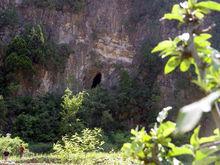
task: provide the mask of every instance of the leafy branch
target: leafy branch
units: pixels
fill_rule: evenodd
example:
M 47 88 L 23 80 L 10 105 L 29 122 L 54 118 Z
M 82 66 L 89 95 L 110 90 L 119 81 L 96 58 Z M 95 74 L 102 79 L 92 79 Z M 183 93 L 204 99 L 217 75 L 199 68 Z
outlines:
M 213 1 L 209 1 L 199 2 L 196 0 L 189 0 L 178 4 L 174 5 L 171 12 L 164 15 L 162 20 L 175 20 L 179 22 L 180 26 L 186 27 L 185 32 L 181 35 L 173 39 L 166 40 L 159 43 L 152 51 L 152 53 L 160 52 L 160 56 L 163 58 L 169 58 L 165 66 L 164 70 L 165 74 L 172 73 L 178 66 L 182 72 L 187 72 L 192 65 L 194 67 L 194 71 L 197 76 L 193 82 L 199 86 L 208 96 L 203 99 L 199 101 L 186 106 L 181 109 L 177 121 L 177 132 L 183 133 L 192 130 L 196 125 L 199 121 L 201 117 L 203 112 L 210 112 L 212 108 L 212 112 L 217 126 L 220 128 L 220 118 L 218 110 L 218 99 L 220 96 L 219 88 L 220 86 L 220 72 L 219 57 L 220 53 L 210 45 L 209 39 L 213 36 L 207 32 L 215 26 L 213 25 L 208 26 L 208 28 L 204 28 L 204 22 L 205 16 L 209 14 L 213 11 L 220 11 L 220 4 Z M 214 102 L 215 108 L 212 107 Z

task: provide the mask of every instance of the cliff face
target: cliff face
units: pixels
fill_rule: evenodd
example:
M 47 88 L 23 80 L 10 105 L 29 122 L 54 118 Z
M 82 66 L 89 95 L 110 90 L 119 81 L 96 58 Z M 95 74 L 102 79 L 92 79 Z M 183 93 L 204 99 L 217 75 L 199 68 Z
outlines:
M 87 0 L 84 8 L 80 11 L 76 13 L 70 12 L 65 10 L 61 11 L 53 10 L 45 8 L 39 8 L 32 6 L 24 6 L 21 0 L 0 0 L 0 8 L 6 8 L 11 5 L 14 5 L 20 20 L 20 25 L 15 29 L 11 30 L 7 28 L 1 29 L 1 39 L 7 43 L 10 39 L 11 35 L 18 33 L 23 28 L 23 24 L 29 22 L 43 25 L 46 29 L 48 36 L 54 41 L 59 44 L 67 44 L 75 51 L 69 57 L 65 65 L 65 69 L 63 72 L 55 71 L 50 71 L 39 68 L 37 77 L 39 84 L 32 87 L 28 85 L 22 84 L 20 92 L 28 91 L 34 95 L 47 93 L 48 92 L 62 93 L 66 87 L 76 91 L 91 88 L 94 80 L 97 74 L 101 74 L 101 85 L 110 89 L 115 89 L 119 83 L 121 69 L 128 71 L 130 76 L 141 81 L 150 81 L 154 84 L 158 85 L 161 92 L 161 106 L 165 106 L 172 102 L 175 97 L 176 85 L 176 80 L 175 76 L 163 76 L 162 68 L 163 64 L 160 60 L 156 60 L 151 63 L 151 56 L 143 56 L 159 41 L 167 37 L 168 31 L 172 33 L 176 29 L 168 28 L 158 21 L 162 14 L 171 6 L 164 0 L 97 0 Z M 191 95 L 184 92 L 180 88 L 181 98 L 191 100 Z

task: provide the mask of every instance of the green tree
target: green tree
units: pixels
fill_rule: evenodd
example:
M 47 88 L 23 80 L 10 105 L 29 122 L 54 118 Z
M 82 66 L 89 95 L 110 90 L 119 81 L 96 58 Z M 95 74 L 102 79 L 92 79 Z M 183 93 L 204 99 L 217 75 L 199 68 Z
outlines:
M 80 131 L 84 128 L 84 125 L 81 120 L 77 117 L 77 113 L 80 109 L 81 108 L 85 93 L 82 92 L 76 95 L 73 95 L 71 90 L 69 90 L 68 87 L 65 91 L 63 98 L 63 101 L 61 105 L 62 107 L 61 116 L 61 120 L 60 131 L 62 135 L 74 133 Z

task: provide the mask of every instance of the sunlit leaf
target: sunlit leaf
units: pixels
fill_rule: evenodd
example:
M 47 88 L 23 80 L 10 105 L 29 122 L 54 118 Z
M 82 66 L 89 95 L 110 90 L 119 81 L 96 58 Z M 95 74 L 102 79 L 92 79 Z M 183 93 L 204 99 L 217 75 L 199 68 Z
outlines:
M 180 65 L 180 70 L 183 72 L 185 72 L 190 68 L 191 62 L 190 60 L 186 59 L 187 60 L 183 60 Z
M 171 72 L 176 69 L 177 66 L 179 66 L 181 59 L 180 61 L 180 57 L 176 56 L 172 57 L 171 57 L 166 64 L 164 69 L 164 73 L 167 74 Z
M 214 155 L 210 156 L 212 155 L 209 156 L 205 155 L 202 153 L 198 151 L 200 153 L 196 154 L 198 155 L 197 157 L 201 159 L 197 160 L 196 160 L 192 163 L 195 165 L 209 165 L 215 163 L 215 165 L 219 165 L 220 163 L 219 161 L 220 159 L 219 155 Z
M 190 144 L 195 147 L 195 148 L 199 146 L 199 135 L 200 127 L 196 127 L 198 128 L 194 129 L 194 131 L 190 139 Z
M 212 36 L 212 35 L 207 33 L 203 33 L 198 36 L 196 37 L 199 38 L 201 39 L 199 40 L 207 40 L 211 38 Z
M 197 0 L 188 0 L 188 4 L 189 8 L 192 8 L 197 2 Z
M 184 145 L 180 147 L 174 146 L 171 147 L 172 150 L 167 154 L 172 157 L 174 156 L 187 155 L 193 155 L 194 154 L 192 148 L 192 146 L 190 145 Z
M 183 22 L 183 19 L 181 15 L 174 14 L 168 13 L 169 14 L 165 14 L 163 18 L 165 19 L 172 20 L 177 20 L 181 22 Z
M 220 140 L 220 136 L 210 136 L 208 137 L 204 137 L 199 140 L 199 142 L 200 144 L 212 142 L 219 140 Z
M 206 41 L 212 37 L 210 34 L 205 33 L 203 34 L 202 34 L 198 36 L 197 35 L 194 39 L 194 41 L 197 47 L 204 47 L 202 48 L 206 47 L 211 46 L 211 43 L 208 41 Z
M 202 1 L 204 2 L 200 2 L 195 5 L 197 8 L 204 8 L 216 11 L 220 11 L 220 3 L 219 3 L 212 1 Z
M 167 40 L 160 42 L 151 52 L 153 53 L 163 51 L 165 49 L 167 49 L 173 46 L 173 41 L 169 40 Z
M 173 6 L 171 13 L 168 13 L 164 15 L 163 19 L 173 20 L 177 20 L 181 22 L 184 22 L 183 15 L 181 7 L 177 4 Z
M 202 19 L 204 18 L 204 15 L 200 10 L 196 10 L 195 13 L 194 13 L 197 18 L 201 20 Z
M 175 129 L 176 124 L 172 122 L 168 121 L 164 123 L 162 123 L 158 129 L 157 134 L 158 138 L 165 138 L 171 134 Z

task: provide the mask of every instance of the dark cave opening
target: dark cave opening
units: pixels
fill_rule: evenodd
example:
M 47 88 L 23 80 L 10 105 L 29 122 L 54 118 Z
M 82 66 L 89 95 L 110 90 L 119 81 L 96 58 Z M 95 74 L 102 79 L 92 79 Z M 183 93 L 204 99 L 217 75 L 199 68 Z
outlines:
M 101 83 L 102 75 L 101 73 L 97 73 L 93 80 L 93 82 L 91 88 L 95 88 Z

